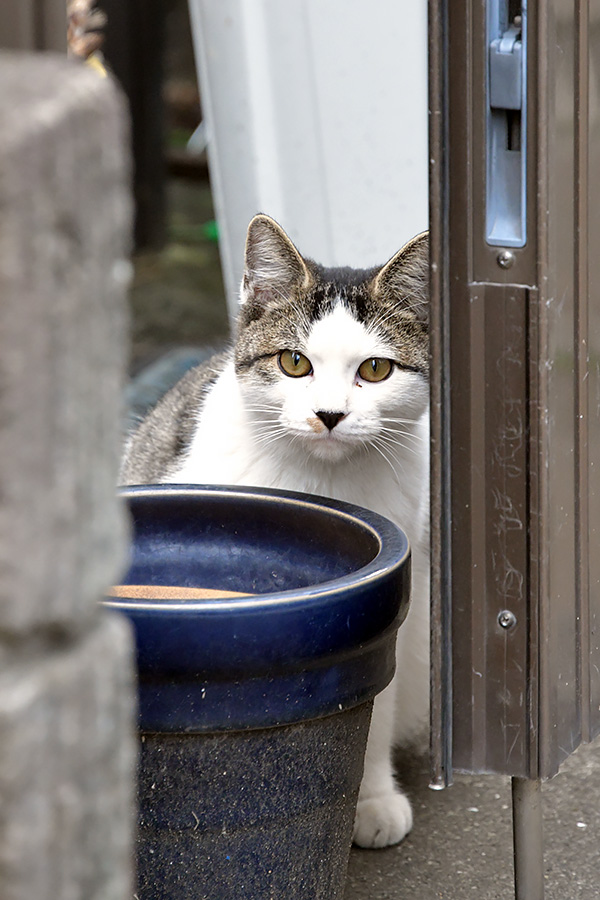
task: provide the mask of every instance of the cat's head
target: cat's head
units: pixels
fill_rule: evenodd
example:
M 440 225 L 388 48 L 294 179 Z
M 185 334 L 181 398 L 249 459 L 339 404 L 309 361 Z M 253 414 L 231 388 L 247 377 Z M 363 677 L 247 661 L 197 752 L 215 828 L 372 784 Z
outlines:
M 258 215 L 249 223 L 234 362 L 249 415 L 261 434 L 299 446 L 321 459 L 338 461 L 378 441 L 383 449 L 423 414 L 428 402 L 428 235 L 422 233 L 409 242 L 385 266 L 369 269 L 325 268 L 302 256 L 278 224 L 266 215 Z

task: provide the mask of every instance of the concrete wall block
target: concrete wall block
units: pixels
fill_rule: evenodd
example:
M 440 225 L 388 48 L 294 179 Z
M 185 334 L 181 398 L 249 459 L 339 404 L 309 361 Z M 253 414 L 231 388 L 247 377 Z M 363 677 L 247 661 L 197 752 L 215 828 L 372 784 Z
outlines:
M 132 896 L 131 872 L 132 790 L 137 748 L 132 712 L 132 674 L 129 627 L 121 617 L 107 614 L 83 640 L 56 647 L 39 658 L 20 659 L 0 674 L 0 897 L 4 900 L 122 900 Z
M 126 121 L 123 104 L 112 83 L 85 67 L 58 57 L 0 54 L 0 210 L 9 227 L 0 229 L 0 460 L 0 631 L 22 631 L 47 624 L 64 627 L 89 619 L 106 581 L 116 578 L 123 561 L 124 518 L 113 496 L 117 477 L 121 386 L 123 382 L 127 323 L 125 308 L 131 211 L 128 168 L 124 152 Z

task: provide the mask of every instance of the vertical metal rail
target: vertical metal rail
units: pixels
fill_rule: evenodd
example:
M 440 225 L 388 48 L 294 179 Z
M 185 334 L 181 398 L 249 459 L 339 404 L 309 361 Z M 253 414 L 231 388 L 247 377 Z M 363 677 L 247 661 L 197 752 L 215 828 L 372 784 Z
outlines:
M 543 900 L 544 896 L 543 833 L 541 790 L 541 781 L 514 777 L 512 781 L 512 797 L 514 856 L 515 894 L 516 900 Z
M 579 706 L 582 712 L 580 726 L 583 739 L 589 741 L 594 737 L 590 719 L 591 691 L 589 664 L 591 645 L 590 614 L 589 541 L 590 519 L 588 477 L 590 462 L 588 447 L 588 430 L 589 386 L 588 373 L 590 357 L 589 338 L 589 277 L 587 256 L 589 243 L 588 227 L 589 163 L 588 155 L 589 135 L 589 30 L 590 16 L 588 0 L 577 0 L 575 12 L 575 49 L 574 56 L 575 78 L 575 138 L 574 181 L 576 230 L 575 239 L 575 327 L 574 342 L 576 351 L 575 392 L 575 459 L 577 486 L 575 512 L 577 521 L 576 536 L 576 595 L 578 599 L 578 639 L 580 647 L 579 664 L 577 673 Z
M 429 89 L 429 145 L 440 149 L 430 160 L 430 254 L 434 264 L 431 268 L 431 356 L 434 363 L 431 367 L 431 480 L 433 485 L 440 485 L 440 490 L 433 490 L 431 496 L 431 540 L 432 552 L 431 595 L 431 656 L 433 660 L 431 694 L 431 787 L 439 790 L 452 782 L 451 761 L 452 756 L 450 610 L 450 537 L 449 440 L 446 431 L 449 423 L 448 406 L 448 389 L 449 381 L 447 336 L 448 332 L 448 310 L 440 300 L 448 294 L 445 279 L 447 268 L 440 261 L 447 259 L 448 211 L 444 196 L 444 186 L 447 182 L 447 159 L 442 149 L 447 145 L 447 125 L 444 113 L 447 92 L 446 7 L 444 3 L 432 2 L 429 7 L 430 72 Z

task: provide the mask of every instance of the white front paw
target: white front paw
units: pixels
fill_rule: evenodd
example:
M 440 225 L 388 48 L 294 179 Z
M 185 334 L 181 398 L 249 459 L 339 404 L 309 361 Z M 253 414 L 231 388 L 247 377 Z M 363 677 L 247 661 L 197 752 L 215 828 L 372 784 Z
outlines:
M 357 845 L 364 848 L 380 848 L 392 845 L 401 841 L 412 828 L 412 812 L 409 800 L 403 793 L 393 791 L 378 797 L 362 799 L 358 801 L 354 827 L 353 841 Z

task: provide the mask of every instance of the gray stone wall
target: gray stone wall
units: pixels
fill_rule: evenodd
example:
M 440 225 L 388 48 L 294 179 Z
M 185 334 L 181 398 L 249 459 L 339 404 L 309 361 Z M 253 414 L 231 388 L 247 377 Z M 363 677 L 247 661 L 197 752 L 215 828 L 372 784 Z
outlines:
M 0 899 L 9 900 L 122 900 L 132 897 L 131 861 L 135 754 L 131 636 L 126 623 L 102 610 L 98 602 L 106 586 L 119 580 L 125 560 L 127 537 L 124 513 L 114 496 L 119 442 L 120 401 L 127 329 L 125 311 L 130 221 L 129 173 L 124 151 L 126 120 L 122 103 L 111 83 L 85 67 L 58 57 L 0 54 Z

